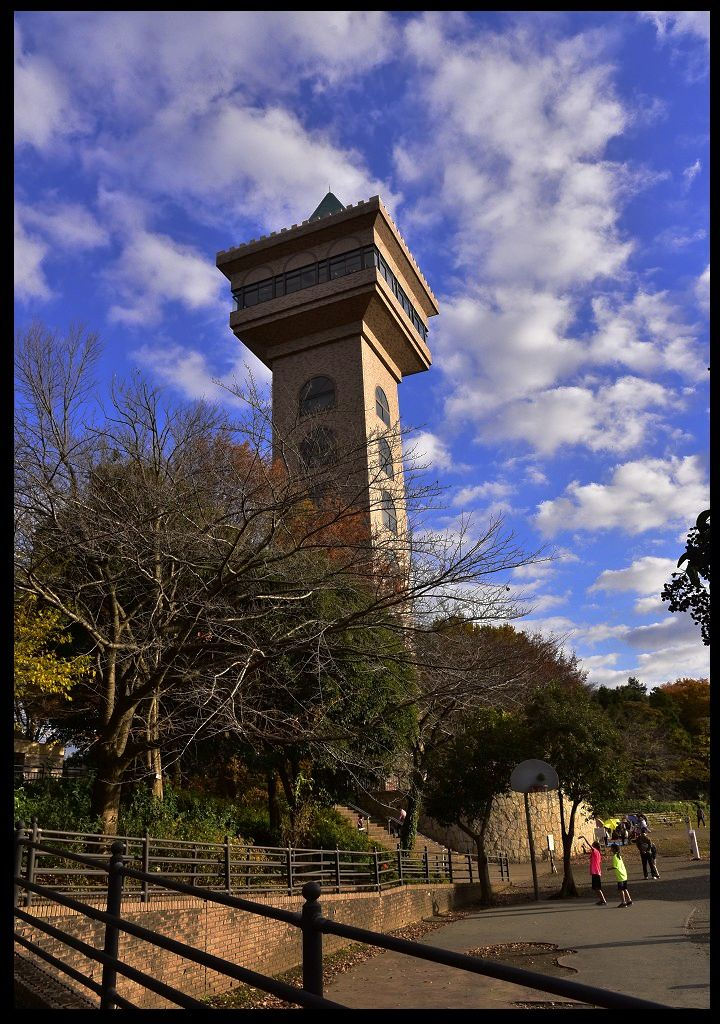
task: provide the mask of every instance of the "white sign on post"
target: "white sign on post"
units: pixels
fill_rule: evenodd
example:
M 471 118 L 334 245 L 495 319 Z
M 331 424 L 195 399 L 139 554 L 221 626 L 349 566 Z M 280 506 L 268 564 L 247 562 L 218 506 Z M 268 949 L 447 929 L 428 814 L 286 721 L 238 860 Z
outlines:
M 554 836 L 551 834 L 547 834 L 547 845 L 549 851 L 554 852 L 555 847 L 554 844 Z

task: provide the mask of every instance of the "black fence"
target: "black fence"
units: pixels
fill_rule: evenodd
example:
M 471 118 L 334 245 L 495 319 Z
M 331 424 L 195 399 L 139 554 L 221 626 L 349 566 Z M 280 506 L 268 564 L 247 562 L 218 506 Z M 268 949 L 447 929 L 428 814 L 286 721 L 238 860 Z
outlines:
M 270 892 L 298 893 L 307 881 L 316 881 L 332 892 L 380 891 L 398 885 L 440 883 L 471 883 L 479 881 L 477 857 L 450 852 L 430 853 L 427 848 L 420 852 L 380 849 L 366 851 L 261 847 L 239 843 L 226 837 L 224 843 L 209 843 L 142 837 L 114 836 L 41 829 L 34 821 L 30 833 L 31 843 L 24 848 L 20 871 L 26 880 L 68 895 L 103 895 L 110 847 L 114 841 L 122 841 L 125 863 L 144 872 L 145 880 L 129 879 L 125 889 L 126 896 L 137 896 L 144 902 L 165 892 L 165 886 L 153 882 L 158 875 L 212 891 L 248 894 Z M 509 863 L 505 854 L 491 858 L 492 873 L 502 881 L 509 881 Z M 85 867 L 78 867 L 72 855 L 83 854 Z M 33 888 L 26 890 L 25 906 L 32 905 Z
M 54 765 L 49 763 L 35 763 L 26 762 L 14 765 L 14 783 L 16 787 L 26 782 L 33 782 L 46 779 L 63 780 L 69 780 L 87 777 L 92 774 L 92 769 L 81 766 Z
M 537 973 L 339 923 L 323 917 L 319 898 L 323 889 L 317 881 L 306 882 L 301 889 L 305 902 L 300 914 L 163 878 L 128 867 L 123 859 L 124 843 L 116 840 L 112 845 L 110 858 L 101 867 L 99 859 L 65 851 L 66 859 L 106 875 L 104 911 L 22 877 L 21 868 L 24 853 L 55 853 L 52 847 L 32 839 L 20 824 L 16 831 L 14 873 L 16 918 L 104 966 L 100 984 L 16 931 L 15 942 L 97 996 L 100 1009 L 135 1009 L 139 1008 L 118 992 L 118 975 L 129 979 L 177 1006 L 189 1009 L 207 1009 L 207 1004 L 120 960 L 118 954 L 121 931 L 224 975 L 305 1008 L 348 1008 L 323 997 L 323 933 L 332 934 L 444 965 L 574 999 L 588 1005 L 614 1009 L 665 1009 L 660 1004 Z M 293 986 L 238 965 L 122 918 L 123 891 L 126 880 L 161 886 L 169 892 L 193 895 L 208 901 L 290 924 L 302 931 L 302 987 Z M 43 897 L 105 924 L 104 945 L 101 951 L 20 908 L 22 891 Z

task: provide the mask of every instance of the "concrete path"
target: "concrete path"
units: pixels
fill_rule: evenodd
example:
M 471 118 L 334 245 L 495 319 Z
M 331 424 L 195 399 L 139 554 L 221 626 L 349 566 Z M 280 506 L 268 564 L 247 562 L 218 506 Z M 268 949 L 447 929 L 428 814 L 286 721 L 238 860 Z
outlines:
M 606 879 L 607 907 L 597 907 L 591 896 L 568 901 L 548 900 L 472 911 L 468 917 L 428 934 L 423 942 L 461 953 L 480 946 L 514 942 L 547 942 L 578 951 L 561 958 L 560 963 L 575 969 L 567 972 L 566 978 L 648 999 L 674 1007 L 701 1008 L 709 1007 L 709 862 L 663 858 L 661 880 L 644 880 L 630 872 L 629 887 L 634 905 L 618 913 L 615 884 Z M 560 997 L 387 952 L 341 974 L 327 990 L 325 995 L 351 1008 L 439 1008 L 510 1009 L 521 1003 L 559 1001 Z

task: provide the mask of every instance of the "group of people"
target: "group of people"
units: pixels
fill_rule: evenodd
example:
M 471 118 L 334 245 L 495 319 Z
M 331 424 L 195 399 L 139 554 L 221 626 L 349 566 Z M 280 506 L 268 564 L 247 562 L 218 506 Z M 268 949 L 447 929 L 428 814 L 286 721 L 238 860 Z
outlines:
M 640 855 L 644 879 L 660 879 L 656 864 L 657 849 L 650 836 L 650 831 L 645 816 L 641 814 L 631 814 L 622 819 L 614 828 L 611 835 L 602 822 L 596 819 L 596 839 L 590 846 L 585 838 L 581 837 L 590 858 L 590 870 L 592 889 L 597 898 L 597 906 L 604 906 L 608 904 L 602 889 L 602 847 L 598 834 L 602 829 L 603 839 L 612 854 L 612 867 L 615 874 L 620 901 L 618 908 L 631 907 L 633 902 L 628 889 L 628 871 L 622 855 L 622 847 L 632 842 L 637 848 Z

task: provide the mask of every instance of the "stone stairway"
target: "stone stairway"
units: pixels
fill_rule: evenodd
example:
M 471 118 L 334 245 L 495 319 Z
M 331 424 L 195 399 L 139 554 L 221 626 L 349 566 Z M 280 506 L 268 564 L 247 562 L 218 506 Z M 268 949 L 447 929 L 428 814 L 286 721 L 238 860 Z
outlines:
M 367 835 L 372 844 L 395 852 L 398 840 L 389 833 L 387 820 L 374 816 L 366 822 Z M 430 855 L 446 853 L 448 849 L 418 832 L 416 836 L 413 851 L 421 855 L 426 847 Z M 347 806 L 336 804 L 334 809 L 352 825 L 356 826 L 358 812 Z

